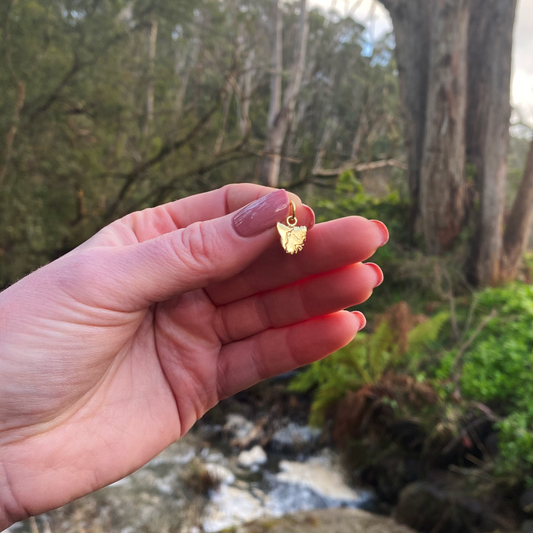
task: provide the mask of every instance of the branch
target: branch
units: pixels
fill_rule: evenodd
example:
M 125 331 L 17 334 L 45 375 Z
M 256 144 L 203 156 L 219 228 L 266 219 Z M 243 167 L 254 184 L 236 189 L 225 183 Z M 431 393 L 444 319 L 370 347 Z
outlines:
M 276 154 L 274 153 L 276 152 L 261 150 L 251 150 L 243 150 L 244 153 L 262 158 L 270 157 Z M 304 160 L 289 156 L 283 155 L 279 155 L 280 159 L 291 163 L 300 164 L 304 162 Z
M 389 160 L 384 160 L 366 163 L 358 163 L 355 161 L 349 161 L 337 168 L 333 169 L 316 168 L 312 171 L 313 176 L 324 177 L 336 177 L 344 172 L 353 170 L 359 172 L 377 169 L 391 166 L 405 170 L 407 170 L 407 165 L 400 161 L 393 159 L 387 159 Z
M 493 309 L 490 314 L 484 317 L 484 318 L 478 325 L 472 334 L 469 338 L 459 349 L 452 363 L 451 367 L 452 371 L 456 368 L 465 353 L 475 340 L 479 336 L 483 330 L 489 323 L 493 319 L 498 315 L 497 310 Z M 458 385 L 461 373 L 458 370 L 453 377 L 453 381 L 456 386 L 456 390 L 458 389 Z
M 102 54 L 98 54 L 90 60 L 80 62 L 75 51 L 73 61 L 70 68 L 58 85 L 54 88 L 46 99 L 44 103 L 35 108 L 29 115 L 29 123 L 33 122 L 37 116 L 46 111 L 58 100 L 63 89 L 72 79 L 77 74 L 84 68 L 93 64 L 97 63 Z M 112 47 L 132 32 L 136 31 L 143 27 L 142 23 L 136 24 L 136 26 L 116 35 L 101 46 L 102 53 L 106 52 Z M 140 14 L 141 17 L 150 11 L 152 7 L 148 7 L 144 12 Z M 33 102 L 27 106 L 30 110 L 33 104 Z
M 177 174 L 165 183 L 155 188 L 130 207 L 127 211 L 136 210 L 147 204 L 150 199 L 157 195 L 157 204 L 161 202 L 165 195 L 173 189 L 177 182 L 186 177 L 197 175 L 201 175 L 232 161 L 245 159 L 253 156 L 253 154 L 242 151 L 239 148 L 240 142 L 236 145 L 222 153 L 216 158 L 212 159 L 208 162 L 192 169 L 186 170 Z
M 521 181 L 512 206 L 503 237 L 503 247 L 500 268 L 500 281 L 504 282 L 513 281 L 518 274 L 523 255 L 527 247 L 533 221 L 533 141 L 531 141 L 523 176 Z
M 135 182 L 145 171 L 159 163 L 169 155 L 183 146 L 189 143 L 203 128 L 206 125 L 217 110 L 220 104 L 220 99 L 212 107 L 184 137 L 173 142 L 163 145 L 158 153 L 148 160 L 134 168 L 132 171 L 122 176 L 126 180 L 116 199 L 106 212 L 104 219 L 108 221 L 113 217 L 119 205 L 126 195 L 131 187 Z
M 81 68 L 81 65 L 78 60 L 77 55 L 75 55 L 72 66 L 69 70 L 65 75 L 61 81 L 50 94 L 44 103 L 38 107 L 30 114 L 29 119 L 29 123 L 33 122 L 38 115 L 42 113 L 47 111 L 56 101 L 59 97 L 62 90 L 78 72 Z

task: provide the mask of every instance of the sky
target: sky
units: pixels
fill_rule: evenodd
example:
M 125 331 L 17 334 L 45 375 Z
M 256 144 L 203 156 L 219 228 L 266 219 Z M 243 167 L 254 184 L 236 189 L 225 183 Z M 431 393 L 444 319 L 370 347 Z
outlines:
M 518 0 L 518 8 L 514 34 L 513 65 L 512 96 L 512 102 L 524 122 L 533 128 L 533 0 Z M 392 23 L 387 11 L 379 3 L 372 0 L 309 0 L 312 7 L 319 6 L 328 10 L 334 3 L 337 10 L 344 14 L 352 4 L 360 4 L 354 14 L 354 18 L 364 23 L 371 22 L 371 30 L 376 38 L 392 29 Z

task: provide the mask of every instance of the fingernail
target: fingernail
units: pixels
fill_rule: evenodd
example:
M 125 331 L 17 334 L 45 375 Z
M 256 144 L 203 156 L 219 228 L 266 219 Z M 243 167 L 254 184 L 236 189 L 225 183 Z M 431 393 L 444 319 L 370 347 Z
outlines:
M 352 314 L 358 317 L 359 323 L 360 323 L 358 331 L 360 331 L 365 327 L 367 322 L 365 317 L 364 314 L 359 311 L 353 311 Z
M 289 198 L 285 190 L 281 189 L 273 192 L 249 204 L 236 213 L 232 221 L 235 230 L 241 237 L 251 237 L 259 234 L 273 227 L 287 216 L 289 209 Z
M 381 246 L 385 245 L 388 242 L 389 238 L 389 232 L 385 224 L 382 222 L 378 220 L 372 220 L 370 221 L 377 225 L 379 229 L 382 236 L 382 243 L 379 245 Z
M 315 224 L 315 215 L 313 210 L 308 206 L 304 204 L 302 204 L 301 208 L 306 214 L 305 219 L 308 230 L 312 228 Z
M 381 269 L 377 264 L 371 263 L 365 263 L 365 264 L 373 269 L 376 275 L 376 282 L 374 286 L 374 288 L 380 286 L 382 283 L 384 279 L 384 275 Z

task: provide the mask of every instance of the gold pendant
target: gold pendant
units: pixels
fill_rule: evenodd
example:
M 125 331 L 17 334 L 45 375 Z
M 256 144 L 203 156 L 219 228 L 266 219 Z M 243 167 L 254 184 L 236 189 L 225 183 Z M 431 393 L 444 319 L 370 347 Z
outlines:
M 277 228 L 281 238 L 281 242 L 282 246 L 287 253 L 295 254 L 302 250 L 306 239 L 307 229 L 305 226 L 297 226 L 297 220 L 295 216 L 295 204 L 291 200 L 291 212 L 286 221 L 286 225 L 282 223 L 277 223 Z

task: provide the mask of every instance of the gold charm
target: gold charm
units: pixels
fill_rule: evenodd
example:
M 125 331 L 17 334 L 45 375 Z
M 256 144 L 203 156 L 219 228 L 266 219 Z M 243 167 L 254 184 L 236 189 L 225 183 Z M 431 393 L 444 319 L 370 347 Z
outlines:
M 291 200 L 291 212 L 286 221 L 286 225 L 282 223 L 277 223 L 277 228 L 281 238 L 281 242 L 282 246 L 287 253 L 294 254 L 302 250 L 306 239 L 307 229 L 305 226 L 296 226 L 297 222 L 295 215 L 295 204 Z

